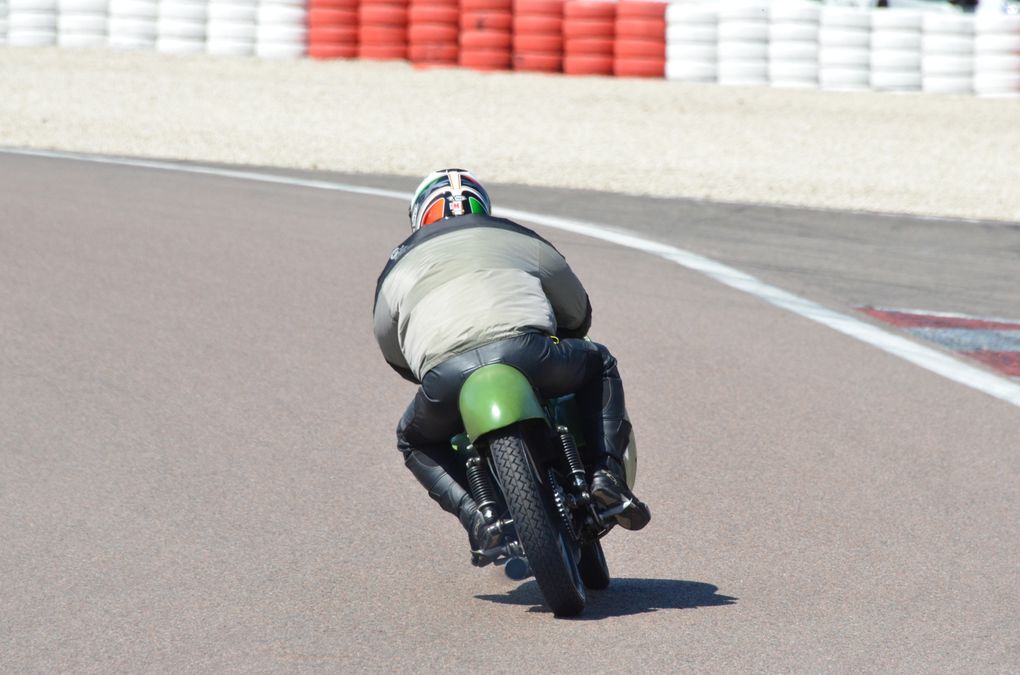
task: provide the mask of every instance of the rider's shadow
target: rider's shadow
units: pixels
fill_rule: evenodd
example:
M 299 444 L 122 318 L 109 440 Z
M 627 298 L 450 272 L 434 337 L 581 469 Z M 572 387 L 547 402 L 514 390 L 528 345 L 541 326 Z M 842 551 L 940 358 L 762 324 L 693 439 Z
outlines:
M 728 605 L 736 602 L 737 598 L 718 594 L 718 587 L 707 583 L 681 580 L 630 578 L 614 578 L 607 589 L 599 591 L 588 591 L 585 610 L 576 620 L 591 620 L 671 609 L 686 609 L 700 607 Z M 548 612 L 536 582 L 532 579 L 504 594 L 476 595 L 477 598 L 503 604 L 530 605 L 533 612 Z

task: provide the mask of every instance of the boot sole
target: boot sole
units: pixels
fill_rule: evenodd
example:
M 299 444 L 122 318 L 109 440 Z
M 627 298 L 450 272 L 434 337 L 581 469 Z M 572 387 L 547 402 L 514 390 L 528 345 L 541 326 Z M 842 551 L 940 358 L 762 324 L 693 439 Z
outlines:
M 617 523 L 625 529 L 633 531 L 640 530 L 650 522 L 650 511 L 642 504 L 638 500 L 607 491 L 600 490 L 592 492 L 592 496 L 604 506 L 608 506 L 622 502 L 629 502 L 628 506 L 620 513 L 614 516 Z

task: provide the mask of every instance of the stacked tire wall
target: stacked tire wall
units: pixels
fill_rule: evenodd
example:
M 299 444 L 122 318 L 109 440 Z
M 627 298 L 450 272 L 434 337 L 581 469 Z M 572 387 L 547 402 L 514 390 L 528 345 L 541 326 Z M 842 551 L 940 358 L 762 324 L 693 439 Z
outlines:
M 665 74 L 666 52 L 666 30 L 665 15 L 666 5 L 660 2 L 636 0 L 623 0 L 617 5 L 614 41 L 614 54 L 613 75 L 625 77 L 643 77 L 662 78 Z
M 613 71 L 616 4 L 608 2 L 599 2 L 595 0 L 568 0 L 564 7 L 563 33 L 564 37 L 564 73 L 571 75 L 611 75 Z
M 870 85 L 874 91 L 920 91 L 922 82 L 921 69 L 922 25 L 923 17 L 919 12 L 909 11 L 898 12 L 871 12 Z
M 308 56 L 320 59 L 356 58 L 358 49 L 358 4 L 356 0 L 308 0 Z
M 58 0 L 57 44 L 62 47 L 76 48 L 83 47 L 98 47 L 105 46 L 107 42 L 107 0 Z
M 407 60 L 421 67 L 459 66 L 483 70 L 507 70 L 574 75 L 660 78 L 713 84 L 855 91 L 916 92 L 1020 98 L 1020 17 L 984 7 L 977 15 L 950 11 L 936 5 L 929 11 L 825 5 L 811 0 L 716 0 L 711 2 L 643 0 L 0 0 L 0 46 L 141 49 L 167 53 L 288 58 Z
M 768 44 L 768 76 L 772 86 L 788 88 L 809 89 L 817 88 L 819 81 L 819 25 L 821 8 L 813 3 L 774 3 L 770 9 L 770 16 Z
M 411 0 L 409 11 L 409 61 L 421 67 L 457 66 L 459 54 L 459 27 L 460 17 L 459 0 Z
M 357 53 L 359 58 L 374 60 L 406 60 L 408 56 L 408 5 L 405 0 L 362 0 L 358 8 L 359 30 L 359 41 Z
M 563 0 L 514 0 L 512 33 L 513 45 L 513 69 L 521 71 L 557 73 L 563 70 L 563 26 L 564 4 Z
M 460 0 L 460 9 L 459 64 L 464 67 L 485 71 L 511 69 L 513 60 L 512 51 L 512 13 L 513 5 L 512 0 Z
M 974 52 L 974 20 L 972 16 L 963 15 L 926 14 L 922 21 L 922 90 L 928 93 L 943 94 L 969 94 L 973 92 L 974 67 L 975 63 Z
M 719 14 L 716 7 L 705 5 L 690 5 L 677 3 L 669 6 L 666 11 L 666 49 L 667 61 L 665 74 L 668 79 L 691 82 L 714 83 L 718 77 L 718 32 Z
M 7 43 L 12 46 L 49 46 L 57 43 L 57 22 L 58 13 L 57 0 L 7 0 Z
M 1015 96 L 1020 90 L 1020 16 L 979 15 L 976 20 L 975 33 L 975 55 L 974 88 L 976 94 L 990 96 Z

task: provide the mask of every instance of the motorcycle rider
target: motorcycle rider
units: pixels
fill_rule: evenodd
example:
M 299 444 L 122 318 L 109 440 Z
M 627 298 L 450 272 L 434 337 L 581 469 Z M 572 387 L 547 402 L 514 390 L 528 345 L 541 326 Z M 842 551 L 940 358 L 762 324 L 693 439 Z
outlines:
M 622 461 L 631 431 L 616 361 L 605 346 L 584 339 L 591 324 L 591 307 L 586 291 L 560 253 L 538 234 L 511 221 L 491 216 L 491 202 L 485 189 L 471 173 L 460 168 L 432 172 L 417 186 L 408 208 L 412 234 L 393 251 L 377 282 L 374 307 L 374 333 L 386 361 L 404 378 L 421 386 L 397 426 L 397 444 L 407 467 L 443 509 L 457 516 L 469 535 L 474 565 L 485 565 L 489 560 L 479 553 L 498 545 L 501 535 L 498 524 L 487 519 L 468 492 L 464 460 L 451 449 L 450 438 L 462 430 L 458 402 L 460 387 L 473 370 L 491 363 L 506 363 L 523 372 L 544 399 L 573 392 L 591 426 L 584 434 L 595 441 L 584 462 L 591 468 L 591 494 L 603 507 L 625 506 L 615 519 L 624 529 L 641 530 L 650 520 L 650 510 L 627 488 Z

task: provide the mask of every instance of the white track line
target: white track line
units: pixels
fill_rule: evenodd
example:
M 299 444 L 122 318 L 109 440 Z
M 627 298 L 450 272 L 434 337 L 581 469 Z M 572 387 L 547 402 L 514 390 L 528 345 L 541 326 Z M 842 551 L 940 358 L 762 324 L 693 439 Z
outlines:
M 842 314 L 763 282 L 743 272 L 705 257 L 668 245 L 646 239 L 601 225 L 514 209 L 496 209 L 494 214 L 597 239 L 654 255 L 705 275 L 719 282 L 838 331 L 942 376 L 1020 407 L 1020 384 L 960 361 L 953 357 L 848 315 Z M 163 162 L 46 151 L 2 149 L 4 153 L 172 171 L 336 191 L 402 200 L 410 199 L 409 193 L 364 187 L 356 185 L 253 172 Z

